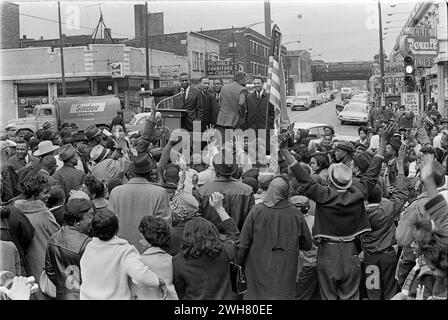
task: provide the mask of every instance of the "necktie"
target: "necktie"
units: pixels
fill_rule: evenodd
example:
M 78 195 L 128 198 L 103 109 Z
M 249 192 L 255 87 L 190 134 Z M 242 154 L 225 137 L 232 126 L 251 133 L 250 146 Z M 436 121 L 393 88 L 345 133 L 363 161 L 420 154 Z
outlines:
M 183 104 L 185 104 L 186 98 L 186 94 L 185 89 L 182 89 L 182 100 Z

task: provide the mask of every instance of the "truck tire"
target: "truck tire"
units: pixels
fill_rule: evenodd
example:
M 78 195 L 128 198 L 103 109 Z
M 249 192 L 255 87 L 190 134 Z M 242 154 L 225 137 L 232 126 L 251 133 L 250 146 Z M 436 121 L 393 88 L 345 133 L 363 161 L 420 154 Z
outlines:
M 33 134 L 33 132 L 31 130 L 27 129 L 21 129 L 17 131 L 15 135 L 17 137 L 21 136 L 22 135 L 26 135 L 24 134 L 29 133 Z

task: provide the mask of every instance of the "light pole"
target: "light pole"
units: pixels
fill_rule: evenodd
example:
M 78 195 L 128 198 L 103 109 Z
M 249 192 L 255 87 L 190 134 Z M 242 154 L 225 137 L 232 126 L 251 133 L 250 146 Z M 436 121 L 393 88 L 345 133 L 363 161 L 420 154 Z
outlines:
M 381 85 L 380 98 L 380 106 L 381 104 L 381 100 L 384 90 L 384 59 L 383 46 L 382 23 L 381 8 L 381 4 L 379 0 L 378 1 L 378 5 L 379 25 L 379 32 L 380 60 L 380 77 L 381 77 L 380 81 Z
M 146 74 L 146 79 L 148 86 L 149 84 L 149 53 L 148 55 L 149 50 L 148 33 L 148 5 L 146 1 L 145 3 L 145 52 Z
M 63 38 L 62 33 L 61 18 L 60 3 L 58 0 L 58 16 L 59 28 L 60 46 L 61 66 L 61 70 L 62 90 L 62 96 L 64 97 L 66 96 L 66 92 L 65 73 L 64 65 L 63 46 Z

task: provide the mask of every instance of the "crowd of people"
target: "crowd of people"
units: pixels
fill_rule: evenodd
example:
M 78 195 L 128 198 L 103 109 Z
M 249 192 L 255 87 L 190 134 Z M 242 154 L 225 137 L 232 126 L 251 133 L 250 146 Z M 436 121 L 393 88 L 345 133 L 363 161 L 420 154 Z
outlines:
M 244 103 L 245 113 L 215 112 L 208 133 L 208 138 L 200 153 L 192 153 L 188 159 L 179 150 L 185 139 L 172 135 L 160 151 L 158 143 L 156 111 L 154 106 L 143 131 L 128 137 L 119 114 L 113 121 L 110 134 L 93 125 L 82 131 L 74 124 L 64 123 L 57 133 L 47 126 L 17 139 L 6 136 L 1 137 L 1 253 L 0 270 L 11 272 L 18 277 L 14 283 L 23 287 L 23 277 L 33 276 L 41 289 L 30 295 L 32 299 L 88 300 L 93 299 L 218 300 L 263 299 L 332 300 L 447 299 L 448 260 L 447 169 L 448 119 L 431 115 L 410 119 L 409 111 L 371 108 L 371 127 L 360 127 L 358 142 L 337 140 L 333 128 L 327 127 L 321 142 L 310 141 L 307 130 L 285 129 L 276 137 L 276 162 L 248 156 L 249 144 L 257 144 L 263 137 L 248 142 L 238 136 L 230 143 L 214 138 L 219 130 L 244 126 L 249 118 L 264 128 L 268 103 L 260 103 L 260 99 L 267 99 L 262 80 L 255 79 L 256 92 L 249 95 L 240 89 L 242 79 L 235 77 L 235 83 L 222 86 L 220 98 L 214 93 L 202 93 L 205 81 L 199 89 L 187 86 L 185 96 L 194 99 L 217 99 L 222 109 L 229 100 L 228 111 Z M 230 263 L 242 266 L 248 288 L 243 293 L 234 291 Z M 14 298 L 10 290 L 1 290 L 3 298 Z M 154 89 L 152 95 L 163 94 Z

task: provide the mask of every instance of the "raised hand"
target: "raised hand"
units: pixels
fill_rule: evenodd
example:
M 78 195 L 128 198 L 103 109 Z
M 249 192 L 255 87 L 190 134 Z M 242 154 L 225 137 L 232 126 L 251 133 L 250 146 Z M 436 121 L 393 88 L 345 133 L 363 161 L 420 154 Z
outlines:
M 395 132 L 397 132 L 398 128 L 398 124 L 397 124 L 394 122 L 389 122 L 386 126 L 381 133 L 381 137 L 387 141 L 389 141 L 392 137 Z
M 222 204 L 224 197 L 221 193 L 217 192 L 213 192 L 209 197 L 209 202 L 212 207 L 216 210 L 220 208 L 222 208 Z

